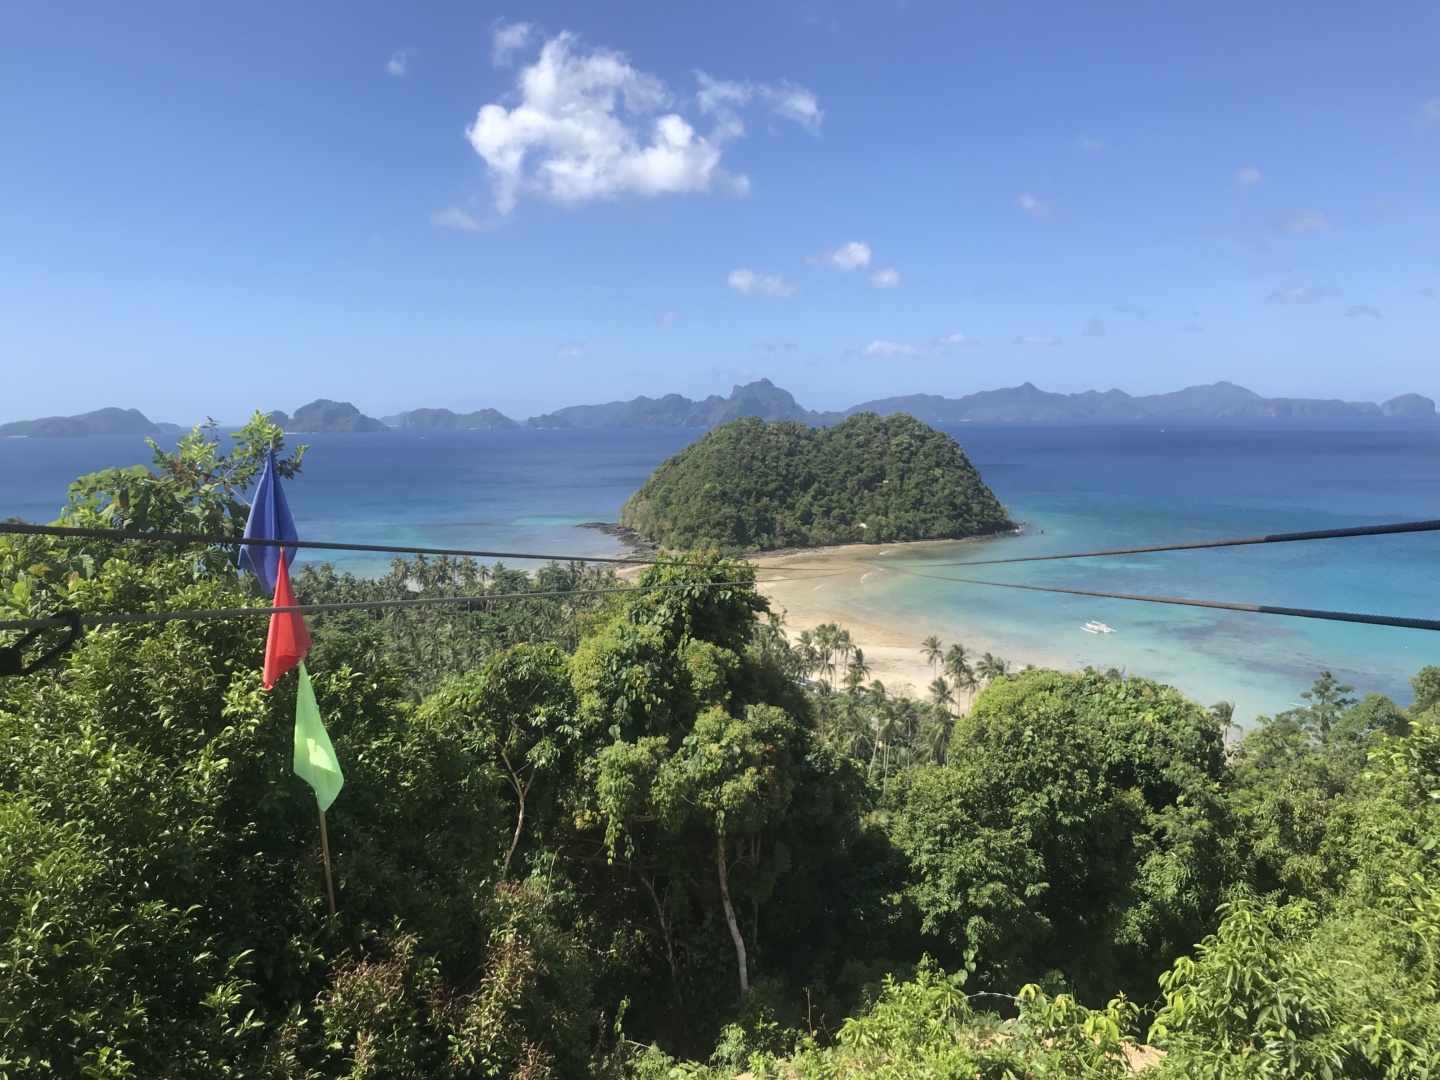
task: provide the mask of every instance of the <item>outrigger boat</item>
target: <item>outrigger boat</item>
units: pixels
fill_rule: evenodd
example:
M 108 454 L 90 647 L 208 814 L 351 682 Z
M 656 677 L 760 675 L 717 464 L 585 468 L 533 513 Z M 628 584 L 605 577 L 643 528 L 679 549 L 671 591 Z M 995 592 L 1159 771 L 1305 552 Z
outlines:
M 1102 622 L 1092 620 L 1084 624 L 1083 629 L 1092 633 L 1115 633 L 1115 630 Z

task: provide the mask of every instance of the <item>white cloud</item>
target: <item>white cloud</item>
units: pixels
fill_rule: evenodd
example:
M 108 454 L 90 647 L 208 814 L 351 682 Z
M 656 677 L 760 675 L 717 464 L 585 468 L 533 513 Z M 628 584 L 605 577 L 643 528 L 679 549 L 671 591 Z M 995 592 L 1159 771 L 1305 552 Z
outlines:
M 743 294 L 766 295 L 784 297 L 792 295 L 797 291 L 797 287 L 786 281 L 779 273 L 758 273 L 746 268 L 738 268 L 731 271 L 727 278 L 728 284 L 737 291 Z
M 805 88 L 785 81 L 775 84 L 740 82 L 716 79 L 702 72 L 696 72 L 700 88 L 697 99 L 701 111 L 727 121 L 733 119 L 735 110 L 757 101 L 767 106 L 772 113 L 800 124 L 813 132 L 817 130 L 824 115 L 814 94 Z
M 807 263 L 813 265 L 824 265 L 843 270 L 851 270 L 870 265 L 872 254 L 869 245 L 861 241 L 850 241 L 837 247 L 806 258 Z
M 1252 167 L 1246 167 L 1239 170 L 1236 176 L 1235 182 L 1241 189 L 1248 189 L 1261 181 L 1262 175 L 1258 170 Z
M 557 357 L 568 358 L 579 357 L 589 351 L 591 343 L 587 341 L 564 342 L 557 346 L 555 353 Z
M 821 115 L 810 92 L 794 86 L 771 87 L 719 83 L 701 74 L 700 112 L 714 116 L 714 126 L 704 134 L 677 111 L 676 98 L 659 79 L 632 66 L 624 53 L 587 46 L 567 31 L 545 42 L 535 63 L 518 72 L 514 108 L 496 103 L 484 104 L 466 135 L 488 168 L 500 213 L 510 213 L 521 197 L 532 196 L 570 207 L 627 194 L 651 197 L 666 194 L 723 191 L 742 196 L 750 189 L 747 176 L 729 173 L 720 166 L 723 144 L 745 133 L 734 107 L 763 96 L 777 113 L 813 127 Z M 498 27 L 495 33 L 508 58 L 519 35 L 518 24 Z
M 492 37 L 492 62 L 497 66 L 508 66 L 513 54 L 529 43 L 533 28 L 531 24 L 526 22 L 508 23 L 500 19 L 494 26 Z
M 1086 153 L 1094 153 L 1099 151 L 1104 148 L 1105 144 L 1104 140 L 1093 136 L 1081 135 L 1074 142 L 1074 148 L 1078 151 Z
M 1305 285 L 1294 285 L 1275 291 L 1268 296 L 1268 302 L 1281 305 L 1308 304 L 1318 302 L 1322 297 L 1321 291 Z
M 1092 317 L 1088 322 L 1082 332 L 1082 336 L 1101 337 L 1107 336 L 1108 332 L 1105 326 L 1096 318 Z
M 1039 220 L 1047 220 L 1051 209 L 1049 204 L 1031 195 L 1022 193 L 1016 200 L 1016 204 Z
M 1357 317 L 1366 316 L 1378 319 L 1382 318 L 1381 314 L 1378 309 L 1372 306 L 1362 305 L 1352 305 L 1343 313 L 1348 317 Z
M 416 48 L 408 47 L 396 51 L 387 63 L 386 71 L 391 75 L 398 77 L 404 76 L 407 72 L 409 62 L 416 52 Z
M 1426 120 L 1433 121 L 1440 121 L 1440 97 L 1436 97 L 1428 100 L 1421 105 L 1421 114 Z
M 1287 215 L 1282 222 L 1282 228 L 1289 233 L 1302 233 L 1328 230 L 1331 226 L 1331 221 L 1326 215 L 1315 209 L 1303 209 Z
M 1031 334 L 1029 335 L 1024 335 L 1015 339 L 1016 344 L 1036 346 L 1057 346 L 1062 344 L 1061 339 L 1051 335 Z
M 886 359 L 904 356 L 914 356 L 919 354 L 920 350 L 914 345 L 880 339 L 872 341 L 864 347 L 863 351 L 866 356 Z
M 479 231 L 482 227 L 481 223 L 465 211 L 457 207 L 452 206 L 431 213 L 429 220 L 431 224 L 440 227 L 451 228 L 466 231 Z
M 953 347 L 964 346 L 970 346 L 978 344 L 975 340 L 962 333 L 957 332 L 940 336 L 934 339 L 931 347 L 935 350 L 941 350 Z
M 656 317 L 656 322 L 662 325 L 672 325 L 677 324 L 680 320 L 679 313 L 671 309 L 660 312 Z
M 879 269 L 871 275 L 872 284 L 877 288 L 885 289 L 898 287 L 901 282 L 900 274 L 897 268 L 891 267 Z

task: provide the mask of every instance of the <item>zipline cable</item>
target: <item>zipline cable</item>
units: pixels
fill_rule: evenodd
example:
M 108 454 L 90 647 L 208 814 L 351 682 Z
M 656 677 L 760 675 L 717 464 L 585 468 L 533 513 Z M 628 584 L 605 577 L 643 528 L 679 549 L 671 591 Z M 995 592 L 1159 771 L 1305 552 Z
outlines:
M 1117 593 L 1111 592 L 958 578 L 927 574 L 890 567 L 900 573 L 933 580 L 1052 593 L 1244 612 L 1435 631 L 1440 631 L 1440 620 L 1424 619 L 1266 605 L 1243 604 L 1229 602 Z
M 1258 536 L 1098 550 L 994 559 L 930 563 L 931 566 L 968 566 L 995 565 L 1092 557 L 1137 554 L 1167 551 L 1229 547 L 1316 540 L 1440 531 L 1440 519 L 1391 524 L 1263 535 Z
M 222 609 L 183 610 L 102 615 L 79 615 L 79 625 L 86 627 L 138 623 L 157 623 L 214 619 L 228 619 L 277 614 L 321 614 L 366 609 L 391 609 L 440 604 L 476 604 L 495 601 L 560 598 L 718 587 L 724 586 L 739 587 L 745 583 L 724 581 L 707 581 L 684 584 L 641 586 L 577 590 L 555 590 L 517 593 L 413 598 L 407 599 L 337 602 L 276 607 L 247 607 Z M 62 615 L 47 618 L 0 621 L 0 631 L 25 631 L 70 625 L 73 620 Z
M 0 522 L 0 534 L 24 535 L 173 543 L 200 546 L 229 546 L 252 545 L 264 547 L 283 547 L 478 558 L 503 558 L 564 563 L 584 562 L 644 566 L 656 565 L 663 557 L 644 558 L 635 556 L 612 557 L 567 555 L 367 544 L 320 541 L 267 539 L 263 538 L 249 539 L 219 535 L 89 528 L 32 524 L 20 522 Z M 830 567 L 788 566 L 784 570 L 829 571 Z
M 609 563 L 635 565 L 652 565 L 658 560 L 651 558 L 559 555 L 446 548 L 410 547 L 380 544 L 363 544 L 320 541 L 263 539 L 218 535 L 88 528 L 5 522 L 0 524 L 0 534 L 29 535 L 136 541 L 167 542 L 192 545 L 281 547 L 479 558 L 508 558 L 540 561 Z

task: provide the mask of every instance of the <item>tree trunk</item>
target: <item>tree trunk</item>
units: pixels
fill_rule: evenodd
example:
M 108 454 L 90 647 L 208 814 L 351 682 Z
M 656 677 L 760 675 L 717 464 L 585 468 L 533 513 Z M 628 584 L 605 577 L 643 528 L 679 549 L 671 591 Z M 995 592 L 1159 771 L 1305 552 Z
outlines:
M 724 839 L 717 836 L 717 868 L 722 904 L 737 956 L 739 979 L 742 997 L 748 994 L 748 975 L 746 950 L 743 938 L 736 918 L 729 891 Z
M 502 867 L 501 879 L 505 881 L 523 830 L 526 810 L 526 798 L 529 789 L 535 778 L 534 773 L 522 787 L 516 774 L 510 767 L 508 756 L 502 751 L 501 756 L 507 767 L 509 779 L 516 794 L 518 803 L 517 823 L 512 837 L 512 841 L 506 854 Z

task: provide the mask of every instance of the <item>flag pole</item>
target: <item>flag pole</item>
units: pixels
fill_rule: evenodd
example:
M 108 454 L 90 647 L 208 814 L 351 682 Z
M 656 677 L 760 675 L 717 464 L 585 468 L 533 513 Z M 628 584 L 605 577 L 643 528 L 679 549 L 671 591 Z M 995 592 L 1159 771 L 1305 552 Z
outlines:
M 337 911 L 333 886 L 332 872 L 325 811 L 320 808 L 319 813 L 320 833 L 322 848 L 322 853 L 326 884 L 329 913 L 332 918 L 336 916 Z

